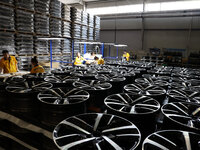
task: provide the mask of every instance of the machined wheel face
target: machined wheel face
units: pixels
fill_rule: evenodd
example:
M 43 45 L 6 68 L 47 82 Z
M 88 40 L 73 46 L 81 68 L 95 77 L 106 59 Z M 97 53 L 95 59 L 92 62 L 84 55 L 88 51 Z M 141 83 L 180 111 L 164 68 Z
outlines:
M 95 80 L 88 80 L 84 81 L 80 80 L 81 81 L 77 81 L 73 83 L 73 86 L 77 88 L 88 90 L 107 90 L 111 88 L 112 86 L 111 84 L 106 82 Z
M 31 81 L 33 82 L 28 83 L 30 82 L 26 82 L 15 84 L 11 84 L 6 87 L 6 90 L 11 93 L 21 93 L 21 94 L 37 92 L 47 89 L 52 88 L 52 84 L 47 82 Z
M 199 144 L 200 139 L 200 135 L 190 132 L 185 131 L 171 130 L 166 130 L 162 131 L 156 132 L 148 136 L 144 141 L 142 145 L 142 150 L 199 150 L 200 148 L 200 142 Z
M 29 74 L 22 76 L 26 79 L 31 79 L 44 78 L 46 77 L 46 73 L 37 73 L 33 74 Z
M 144 85 L 138 84 L 129 84 L 125 86 L 124 89 L 126 92 L 131 93 L 139 94 L 147 96 L 161 96 L 166 94 L 166 90 L 160 87 L 154 85 L 142 84 Z
M 200 106 L 195 104 L 181 102 L 178 102 L 174 103 L 169 103 L 164 105 L 161 109 L 161 110 L 165 117 L 166 117 L 177 124 L 188 128 L 189 129 L 194 129 L 196 131 L 200 131 Z
M 26 80 L 21 76 L 14 76 L 12 77 L 4 78 L 3 82 L 5 82 L 9 84 L 13 84 L 23 82 Z
M 144 96 L 132 94 L 130 93 L 131 94 L 125 93 L 121 93 L 123 94 L 117 94 L 111 95 L 106 98 L 104 102 L 105 104 L 108 108 L 121 113 L 131 114 L 136 115 L 145 114 L 149 114 L 157 112 L 160 108 L 160 106 L 159 102 L 152 98 Z
M 163 87 L 167 87 L 169 85 L 167 81 L 162 80 L 158 80 L 151 78 L 139 78 L 134 80 L 136 81 L 134 82 L 141 84 L 146 84 L 159 86 Z
M 112 73 L 110 74 L 100 74 L 94 77 L 97 79 L 97 80 L 111 82 L 122 82 L 126 80 L 125 76 L 124 78 L 122 74 Z
M 66 76 L 62 76 L 56 75 L 58 76 L 48 76 L 44 79 L 46 82 L 55 83 L 71 83 L 77 81 L 79 81 L 79 78 L 78 77 Z
M 112 150 L 128 150 L 132 149 L 132 150 L 136 148 L 140 142 L 141 135 L 138 129 L 134 124 L 127 120 L 117 116 L 113 115 L 97 113 L 93 113 L 89 114 L 84 114 L 68 118 L 57 125 L 53 132 L 53 139 L 58 148 L 63 150 L 72 149 L 80 149 L 91 150 L 95 149 L 99 150 L 103 150 L 107 149 Z
M 193 91 L 189 89 L 190 90 L 179 90 L 174 89 L 169 91 L 168 92 L 169 99 L 170 101 L 179 102 L 189 102 L 196 103 L 200 103 L 200 93 L 197 91 Z
M 41 102 L 54 105 L 67 105 L 81 103 L 89 99 L 89 93 L 83 90 L 79 90 L 75 89 L 70 90 L 65 88 L 55 88 L 53 89 L 48 89 L 38 94 L 38 98 Z
M 72 72 L 71 75 L 78 77 L 93 77 L 98 74 L 94 71 L 74 71 L 76 72 Z

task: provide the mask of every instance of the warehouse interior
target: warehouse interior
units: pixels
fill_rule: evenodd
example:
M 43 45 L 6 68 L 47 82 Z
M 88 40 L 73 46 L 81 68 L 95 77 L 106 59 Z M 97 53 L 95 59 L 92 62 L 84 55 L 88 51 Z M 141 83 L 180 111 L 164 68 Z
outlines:
M 121 150 L 200 150 L 200 0 L 0 0 L 0 150 Z

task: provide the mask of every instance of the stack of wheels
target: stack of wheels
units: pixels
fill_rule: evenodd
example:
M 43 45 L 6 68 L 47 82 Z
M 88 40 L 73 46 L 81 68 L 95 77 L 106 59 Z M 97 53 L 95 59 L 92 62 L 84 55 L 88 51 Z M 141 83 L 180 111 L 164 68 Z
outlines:
M 88 114 L 83 114 L 65 119 L 56 126 L 53 132 L 53 139 L 56 145 L 60 149 L 70 149 L 91 150 L 97 149 L 100 150 L 136 150 L 140 142 L 141 137 L 139 129 L 131 122 L 123 118 L 114 115 L 97 113 L 92 113 Z
M 200 108 L 199 104 L 183 102 L 176 102 L 172 103 L 169 103 L 164 105 L 161 109 L 162 112 L 164 116 L 163 127 L 163 129 L 173 129 L 189 131 L 194 132 L 200 134 L 200 123 L 199 119 L 200 113 Z
M 147 137 L 144 141 L 142 145 L 142 150 L 199 150 L 200 148 L 200 142 L 199 144 L 200 139 L 200 135 L 192 132 L 183 131 L 175 130 L 166 130 L 162 131 L 159 131 L 152 134 Z
M 36 74 L 31 74 L 23 75 L 23 78 L 27 80 L 26 81 L 30 82 L 35 81 L 44 81 L 44 79 L 46 76 L 46 74 L 44 73 L 34 73 Z
M 62 75 L 69 76 L 72 71 L 75 69 L 72 68 L 67 68 L 63 69 L 59 69 L 53 70 L 50 72 L 55 75 Z
M 158 101 L 154 99 L 149 97 L 143 96 L 136 94 L 120 93 L 122 94 L 117 94 L 111 95 L 106 98 L 104 102 L 106 106 L 108 114 L 109 113 L 114 114 L 125 118 L 134 123 L 140 130 L 142 134 L 143 138 L 155 131 L 156 127 L 156 117 L 158 114 L 160 109 L 160 105 Z
M 52 83 L 54 88 L 61 87 L 69 88 L 73 88 L 73 82 L 81 80 L 77 77 L 76 77 L 69 75 L 70 76 L 62 75 L 48 75 L 50 76 L 46 76 L 44 80 L 47 82 L 48 82 Z
M 134 70 L 131 68 L 123 67 L 119 67 L 119 69 L 118 67 L 116 71 L 116 67 L 113 71 L 113 72 L 117 72 L 119 74 L 123 75 L 126 79 L 125 84 L 129 84 L 134 82 L 135 76 L 136 76 Z
M 135 83 L 142 84 L 147 84 L 152 85 L 159 86 L 167 90 L 169 85 L 170 84 L 166 81 L 154 78 L 148 77 L 150 78 L 139 78 L 135 79 Z
M 87 107 L 87 111 L 98 112 L 102 112 L 104 109 L 105 108 L 104 103 L 104 99 L 110 94 L 112 86 L 111 84 L 106 82 L 95 80 L 87 80 L 83 81 L 81 80 L 73 83 L 73 86 L 76 88 L 82 89 L 88 91 L 90 95 L 89 102 L 88 100 Z
M 0 103 L 0 108 L 2 109 L 6 109 L 7 107 L 6 108 L 7 102 L 6 104 L 7 96 L 8 96 L 5 89 L 8 84 L 6 82 L 0 81 L 0 96 L 1 94 Z
M 96 71 L 94 70 L 88 70 L 86 71 L 75 71 L 71 73 L 71 75 L 79 78 L 82 80 L 94 80 L 96 75 L 97 75 Z
M 38 96 L 38 98 L 40 102 L 40 119 L 42 123 L 50 127 L 54 127 L 61 121 L 67 117 L 68 117 L 82 113 L 85 113 L 86 111 L 86 102 L 89 98 L 89 94 L 87 91 L 75 89 L 61 88 L 55 88 L 51 89 L 48 89 L 39 93 Z
M 163 104 L 164 99 L 165 101 L 166 95 L 166 90 L 163 88 L 158 86 L 146 84 L 129 84 L 125 86 L 124 87 L 124 91 L 128 93 L 131 93 L 138 94 L 146 96 L 151 97 L 159 101 L 160 104 Z
M 112 84 L 112 88 L 111 91 L 112 89 L 112 94 L 116 93 L 120 93 L 123 92 L 123 88 L 125 84 L 126 79 L 122 74 L 116 73 L 111 73 L 109 74 L 100 74 L 94 77 L 97 79 L 97 80 L 111 83 Z
M 196 103 L 200 103 L 200 92 L 196 91 L 193 91 L 189 89 L 179 89 L 181 90 L 175 89 L 171 89 L 173 90 L 169 90 L 168 93 L 167 92 L 169 102 L 187 102 Z
M 37 94 L 42 90 L 52 88 L 52 84 L 51 83 L 43 82 L 34 82 L 34 81 L 30 83 L 26 81 L 24 82 L 9 84 L 6 88 L 7 93 L 8 91 L 8 107 L 11 113 L 15 114 L 13 115 L 18 115 L 22 117 L 28 118 L 33 117 L 37 117 L 38 113 L 38 107 Z M 21 128 L 18 128 L 13 125 L 12 124 L 11 129 L 13 132 L 22 133 L 27 132 L 27 131 Z

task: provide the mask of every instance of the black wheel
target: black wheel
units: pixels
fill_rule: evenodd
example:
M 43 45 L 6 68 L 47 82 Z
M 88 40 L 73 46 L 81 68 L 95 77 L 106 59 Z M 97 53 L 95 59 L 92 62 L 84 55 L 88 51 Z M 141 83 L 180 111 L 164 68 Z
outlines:
M 123 90 L 123 88 L 125 84 L 126 78 L 122 76 L 124 75 L 117 73 L 113 73 L 109 74 L 100 74 L 94 77 L 98 80 L 108 82 L 112 84 L 112 94 L 117 93 L 121 93 Z
M 89 93 L 83 90 L 71 89 L 72 90 L 65 88 L 56 88 L 52 89 L 49 89 L 39 93 L 38 96 L 41 106 L 40 111 L 40 115 L 42 123 L 43 123 L 50 126 L 54 126 L 67 117 L 68 117 L 82 113 L 84 113 L 86 109 L 85 107 L 86 102 L 89 98 Z
M 24 113 L 25 115 L 30 113 L 37 112 L 38 107 L 36 106 L 37 104 L 37 95 L 40 91 L 51 88 L 52 86 L 52 84 L 51 83 L 43 82 L 38 82 L 32 81 L 34 82 L 21 82 L 23 83 L 9 84 L 6 88 L 7 93 L 8 91 L 9 99 L 9 107 L 11 111 L 20 113 Z
M 149 131 L 152 132 L 155 130 L 155 119 L 160 109 L 160 105 L 159 102 L 152 98 L 144 96 L 128 93 L 123 93 L 121 94 L 117 94 L 111 95 L 106 98 L 104 102 L 107 108 L 108 113 L 111 113 L 125 118 L 131 121 L 139 127 L 140 131 L 142 131 L 142 133 L 147 135 Z
M 140 136 L 141 138 L 140 132 L 134 124 L 127 120 L 117 116 L 113 115 L 97 113 L 92 113 L 90 114 L 84 114 L 68 118 L 57 125 L 53 132 L 53 139 L 55 143 L 59 149 L 72 149 L 79 150 L 77 149 L 90 150 L 95 150 L 93 149 L 102 150 L 135 150 L 140 142 Z
M 200 142 L 199 144 L 200 139 L 200 135 L 191 132 L 174 130 L 165 130 L 163 131 L 159 131 L 152 134 L 147 137 L 144 141 L 142 145 L 142 150 L 199 150 L 200 148 Z
M 47 83 L 48 82 L 52 83 L 54 87 L 66 87 L 71 88 L 73 87 L 72 83 L 76 81 L 77 81 L 81 80 L 77 77 L 69 76 L 56 75 L 52 76 L 48 76 L 44 79 Z
M 200 93 L 197 91 L 193 91 L 189 89 L 190 90 L 183 89 L 181 90 L 177 89 L 173 89 L 169 91 L 168 92 L 167 94 L 169 98 L 169 102 L 187 102 L 196 103 L 200 103 Z
M 166 96 L 166 90 L 163 88 L 158 86 L 145 84 L 141 85 L 143 84 L 129 84 L 125 86 L 124 87 L 124 91 L 130 93 L 138 94 L 151 97 L 156 99 L 157 100 L 158 100 L 161 104 L 163 100 L 164 100 Z
M 154 79 L 155 78 L 139 78 L 135 79 L 135 82 L 139 84 L 146 84 L 158 86 L 165 88 L 163 89 L 168 89 L 168 87 L 169 83 L 167 81 Z
M 23 78 L 27 79 L 25 80 L 30 82 L 31 81 L 44 81 L 44 77 L 45 78 L 47 74 L 45 73 L 37 73 L 35 74 L 31 74 L 23 75 Z
M 180 129 L 189 131 L 196 132 L 200 133 L 200 123 L 199 119 L 200 111 L 200 106 L 195 104 L 188 103 L 182 102 L 178 102 L 174 103 L 169 103 L 164 105 L 161 109 L 161 110 L 164 115 L 165 116 L 163 125 L 165 129 Z
M 104 106 L 104 98 L 110 94 L 110 89 L 111 91 L 112 86 L 111 84 L 106 82 L 94 80 L 87 80 L 83 81 L 77 81 L 73 83 L 73 86 L 80 89 L 83 89 L 89 92 L 90 96 L 88 107 L 91 105 L 95 105 L 94 106 L 102 109 Z
M 91 80 L 95 79 L 95 77 L 97 74 L 95 70 L 90 70 L 88 71 L 77 71 L 71 72 L 71 75 L 79 78 L 82 80 Z

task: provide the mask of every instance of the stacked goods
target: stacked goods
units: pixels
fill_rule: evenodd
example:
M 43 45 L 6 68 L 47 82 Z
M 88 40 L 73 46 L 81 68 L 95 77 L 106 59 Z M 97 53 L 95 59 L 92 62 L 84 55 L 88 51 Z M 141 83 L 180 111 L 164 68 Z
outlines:
M 3 29 L 7 29 L 14 30 L 14 9 L 10 7 L 2 6 L 0 4 L 0 28 Z
M 88 30 L 87 26 L 82 26 L 81 29 L 81 39 L 87 40 L 87 28 Z
M 48 45 L 48 41 L 47 40 L 43 40 L 35 39 L 34 42 L 35 53 L 38 54 L 48 54 L 49 52 Z
M 19 8 L 27 9 L 30 10 L 34 10 L 34 0 L 16 0 L 15 2 L 15 6 Z
M 67 4 L 62 4 L 62 18 L 65 20 L 70 21 L 71 20 L 70 16 L 71 16 L 70 6 L 66 5 Z
M 95 41 L 99 41 L 100 39 L 100 17 L 96 16 L 94 18 L 94 39 Z
M 50 35 L 53 36 L 59 36 L 60 37 L 61 36 L 62 22 L 61 20 L 54 18 L 50 18 Z
M 16 20 L 15 24 L 16 22 L 15 26 L 16 24 L 16 30 L 23 32 L 33 32 L 34 30 L 34 16 L 32 12 L 29 12 L 17 9 L 16 11 L 16 15 L 15 20 L 16 18 L 15 22 Z
M 84 25 L 88 25 L 88 13 L 83 11 L 82 10 L 81 16 L 82 14 L 82 24 Z
M 17 34 L 15 39 L 16 47 L 15 47 L 16 49 L 16 53 L 19 54 L 32 54 L 34 53 L 33 46 L 33 36 L 31 35 Z
M 94 16 L 90 14 L 88 14 L 88 26 L 93 27 L 94 27 Z
M 11 55 L 15 54 L 15 44 L 14 37 L 14 33 L 6 32 L 0 32 L 0 55 L 1 55 L 3 50 L 9 50 L 9 52 Z
M 65 37 L 71 37 L 70 32 L 71 34 L 71 27 L 70 22 L 66 21 L 62 21 L 62 36 Z
M 13 5 L 14 0 L 0 0 L 0 3 L 5 3 L 6 4 Z
M 18 66 L 19 70 L 31 70 L 31 57 L 19 57 L 18 62 Z
M 81 24 L 81 19 L 82 21 L 81 16 L 81 11 L 74 7 L 71 7 L 71 20 L 73 23 L 77 23 Z
M 62 52 L 63 54 L 67 54 L 71 53 L 71 40 L 67 39 L 61 41 L 61 46 Z
M 94 28 L 90 28 L 89 26 L 88 31 L 88 32 L 87 36 L 88 40 L 93 40 L 94 37 L 93 36 Z
M 73 35 L 71 35 L 73 39 L 74 38 L 80 39 L 81 35 L 81 25 L 77 24 L 73 24 L 72 26 L 72 30 L 71 34 Z
M 59 40 L 52 40 L 52 54 L 61 54 L 61 40 L 57 39 Z M 50 49 L 50 46 L 49 47 Z
M 61 18 L 61 2 L 57 0 L 51 0 L 50 3 L 50 11 L 49 9 L 50 16 L 57 17 L 57 18 Z
M 35 11 L 41 13 L 45 14 L 49 14 L 49 8 L 50 0 L 41 0 L 43 1 L 39 0 L 35 0 Z
M 35 18 L 34 22 L 35 32 L 37 34 L 42 34 L 49 35 L 49 17 L 45 15 L 35 14 Z

